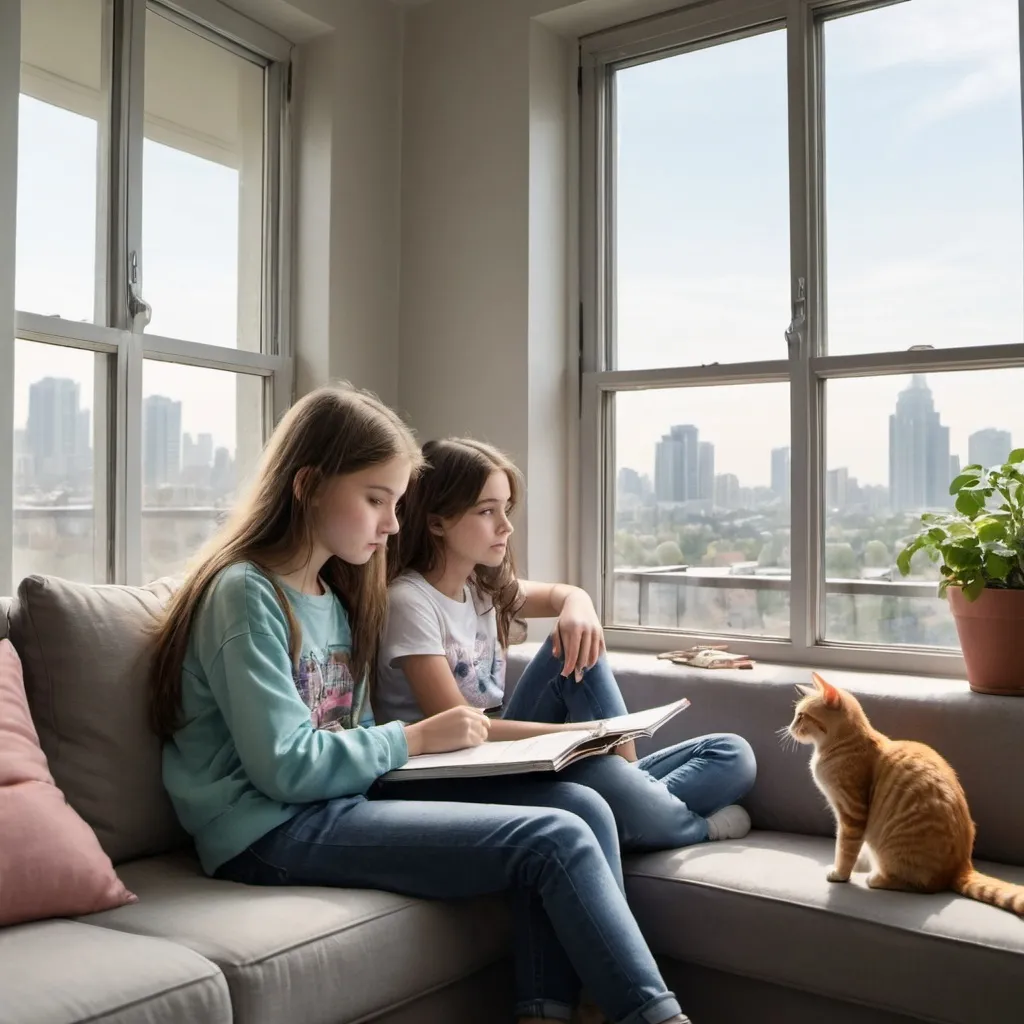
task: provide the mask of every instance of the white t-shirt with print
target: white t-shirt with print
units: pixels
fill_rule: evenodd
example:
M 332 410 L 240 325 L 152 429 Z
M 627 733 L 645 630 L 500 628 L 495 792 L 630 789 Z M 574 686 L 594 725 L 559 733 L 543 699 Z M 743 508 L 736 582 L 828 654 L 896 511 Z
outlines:
M 394 720 L 411 723 L 424 718 L 401 667 L 396 662 L 403 657 L 413 655 L 442 655 L 446 657 L 456 682 L 469 705 L 487 710 L 500 707 L 504 699 L 505 655 L 498 642 L 496 616 L 490 599 L 479 594 L 467 583 L 462 601 L 453 600 L 431 586 L 419 573 L 407 572 L 389 586 L 387 619 L 378 659 L 376 691 L 373 696 L 373 712 L 379 725 Z

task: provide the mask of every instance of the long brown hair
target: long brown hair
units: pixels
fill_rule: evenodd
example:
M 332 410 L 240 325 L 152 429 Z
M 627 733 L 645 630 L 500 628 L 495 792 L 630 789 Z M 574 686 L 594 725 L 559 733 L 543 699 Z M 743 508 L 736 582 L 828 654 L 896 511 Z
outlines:
M 504 471 L 509 483 L 512 509 L 518 504 L 523 490 L 523 475 L 509 458 L 493 446 L 469 438 L 450 438 L 425 442 L 422 449 L 425 465 L 402 499 L 399 509 L 400 530 L 397 543 L 388 548 L 389 580 L 408 570 L 429 574 L 444 564 L 445 551 L 443 538 L 436 535 L 430 527 L 436 520 L 458 518 L 474 507 L 491 473 Z M 495 609 L 499 643 L 507 648 L 513 623 L 519 624 L 516 614 L 522 602 L 510 545 L 501 564 L 496 567 L 476 566 L 469 583 L 481 594 L 489 597 Z
M 414 474 L 423 462 L 410 428 L 374 395 L 342 382 L 321 387 L 299 399 L 281 419 L 264 451 L 254 482 L 227 522 L 203 549 L 180 589 L 175 592 L 156 631 L 150 682 L 150 716 L 153 729 L 167 739 L 177 728 L 181 705 L 182 671 L 192 627 L 203 597 L 221 570 L 240 561 L 250 561 L 267 574 L 288 621 L 290 656 L 297 663 L 302 635 L 290 604 L 271 569 L 313 549 L 312 504 L 325 481 L 397 458 L 408 459 Z M 386 554 L 378 550 L 364 566 L 355 566 L 331 556 L 320 575 L 342 602 L 350 618 L 353 639 L 352 674 L 358 680 L 371 671 L 386 611 Z M 306 470 L 297 489 L 294 481 L 301 470 Z

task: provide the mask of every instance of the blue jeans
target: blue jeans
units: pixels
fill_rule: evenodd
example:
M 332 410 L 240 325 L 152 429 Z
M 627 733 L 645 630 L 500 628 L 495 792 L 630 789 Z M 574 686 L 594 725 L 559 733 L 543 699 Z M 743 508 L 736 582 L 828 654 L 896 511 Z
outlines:
M 513 890 L 518 1015 L 569 1021 L 582 982 L 608 1019 L 623 1024 L 657 1024 L 681 1012 L 675 997 L 668 991 L 625 899 L 614 818 L 604 800 L 589 787 L 562 780 L 511 777 L 500 780 L 462 780 L 376 784 L 367 797 L 351 797 L 313 804 L 216 871 L 217 877 L 250 884 L 316 885 L 378 889 L 424 898 L 458 899 Z
M 749 743 L 737 735 L 722 733 L 699 737 L 660 750 L 631 764 L 618 756 L 589 757 L 560 771 L 559 778 L 591 787 L 605 798 L 616 818 L 622 848 L 629 852 L 676 848 L 704 841 L 708 837 L 707 816 L 747 795 L 755 782 L 756 760 Z M 503 711 L 503 717 L 512 720 L 557 723 L 592 720 L 626 714 L 628 710 L 605 655 L 576 682 L 574 676 L 562 677 L 563 661 L 554 655 L 550 638 L 528 665 Z

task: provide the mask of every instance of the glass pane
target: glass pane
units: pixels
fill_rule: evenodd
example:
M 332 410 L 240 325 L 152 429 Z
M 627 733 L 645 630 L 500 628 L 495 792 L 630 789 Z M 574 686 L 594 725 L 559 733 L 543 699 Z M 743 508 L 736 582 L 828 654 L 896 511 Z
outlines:
M 789 388 L 787 384 L 757 384 L 621 393 L 614 397 L 616 432 L 614 543 L 611 561 L 614 573 L 613 602 L 609 624 L 714 633 L 789 637 L 790 516 L 789 485 Z M 743 424 L 758 423 L 756 435 Z
M 616 368 L 631 369 L 787 357 L 783 333 L 790 320 L 789 204 L 786 40 L 783 31 L 773 31 L 621 70 L 615 76 L 616 141 L 615 250 Z
M 263 200 L 264 68 L 148 10 L 146 22 L 145 129 L 143 172 L 143 294 L 154 310 L 148 332 L 190 340 L 252 350 L 260 349 Z
M 104 0 L 34 0 L 21 4 L 21 88 L 19 112 L 15 308 L 75 320 L 93 321 L 95 312 L 97 250 L 99 141 L 106 135 L 107 100 L 102 72 Z
M 853 643 L 958 647 L 955 628 L 946 602 L 937 598 L 938 569 L 923 553 L 913 559 L 911 576 L 903 578 L 895 567 L 895 559 L 919 525 L 920 511 L 953 509 L 947 488 L 962 466 L 976 462 L 991 465 L 1004 462 L 1014 446 L 1024 442 L 1024 415 L 1019 398 L 1024 388 L 1024 369 L 1004 369 L 997 371 L 963 371 L 923 375 L 831 380 L 826 384 L 827 472 L 825 527 L 826 613 L 825 634 L 829 640 Z
M 1022 229 L 1022 142 L 1017 0 L 986 0 L 983 17 L 976 0 L 933 0 L 896 4 L 824 23 L 825 55 L 828 349 L 833 355 L 904 349 L 917 345 L 940 347 L 1021 342 L 1024 334 L 1024 235 Z
M 14 421 L 14 519 L 13 578 L 16 583 L 29 574 L 47 574 L 87 583 L 108 581 L 105 507 L 107 452 L 105 424 L 108 357 L 104 355 L 22 340 L 15 342 Z M 94 416 L 97 407 L 103 415 Z
M 146 360 L 143 375 L 143 448 L 142 471 L 143 495 L 142 545 L 143 578 L 147 581 L 179 573 L 206 542 L 232 506 L 239 487 L 244 485 L 262 450 L 263 384 L 262 377 Z

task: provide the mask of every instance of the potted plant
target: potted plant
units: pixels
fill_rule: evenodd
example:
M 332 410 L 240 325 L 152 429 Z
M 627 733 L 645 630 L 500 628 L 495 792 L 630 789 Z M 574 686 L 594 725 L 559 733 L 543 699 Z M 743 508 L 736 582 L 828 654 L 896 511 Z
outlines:
M 950 484 L 950 494 L 955 496 L 955 513 L 922 513 L 920 531 L 897 556 L 897 566 L 903 577 L 909 575 L 913 554 L 923 550 L 940 568 L 939 596 L 947 595 L 956 625 L 971 689 L 983 693 L 1024 696 L 1024 479 L 1024 447 L 1011 452 L 1005 464 L 987 469 L 979 465 L 968 465 Z

